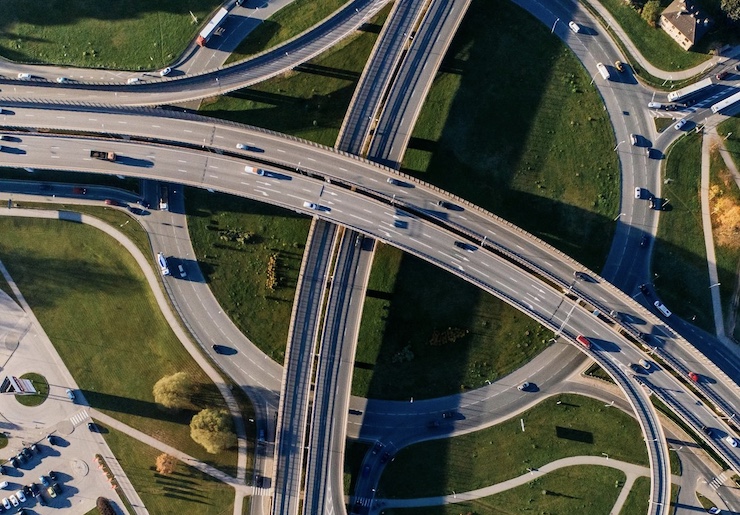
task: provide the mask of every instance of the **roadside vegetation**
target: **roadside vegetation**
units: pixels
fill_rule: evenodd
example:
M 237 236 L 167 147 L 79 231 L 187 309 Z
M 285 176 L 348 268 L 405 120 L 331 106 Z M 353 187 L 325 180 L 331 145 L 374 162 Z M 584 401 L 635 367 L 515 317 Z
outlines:
M 15 398 L 21 405 L 32 407 L 41 405 L 48 398 L 49 390 L 49 384 L 45 377 L 36 373 L 27 373 L 20 376 L 21 379 L 27 379 L 31 381 L 36 391 L 36 393 L 32 395 L 16 395 Z
M 202 114 L 274 130 L 330 146 L 335 144 L 343 119 L 362 71 L 390 7 L 385 7 L 365 27 L 314 59 L 289 72 L 256 85 L 216 98 L 204 100 L 201 109 Z
M 31 173 L 24 169 L 8 168 L 0 168 L 0 176 L 4 180 L 22 180 L 32 182 L 51 182 L 67 184 L 98 185 L 122 189 L 131 192 L 135 194 L 139 194 L 141 181 L 139 179 L 129 178 L 121 179 L 114 175 L 99 174 L 78 172 L 70 172 L 50 170 L 35 170 Z M 52 195 L 55 193 L 53 184 L 52 189 L 48 191 L 47 195 Z
M 696 47 L 687 52 L 680 47 L 671 37 L 655 24 L 651 25 L 632 4 L 619 0 L 600 0 L 602 5 L 608 10 L 643 56 L 647 60 L 656 67 L 667 72 L 679 71 L 691 68 L 702 63 L 711 57 L 708 53 L 712 39 L 712 34 L 705 36 Z M 658 14 L 670 4 L 672 0 L 659 0 Z M 659 15 L 649 14 L 645 10 L 645 17 L 656 20 Z
M 651 481 L 649 477 L 641 476 L 636 479 L 624 504 L 620 512 L 620 515 L 630 515 L 640 513 L 647 513 L 649 508 L 650 491 L 651 487 Z
M 310 28 L 329 16 L 347 2 L 347 0 L 294 0 L 254 29 L 239 45 L 227 60 L 227 64 L 245 59 L 245 58 L 277 46 Z
M 208 407 L 225 408 L 225 403 L 215 386 L 181 345 L 165 321 L 135 261 L 118 243 L 96 229 L 79 224 L 48 220 L 4 218 L 0 220 L 0 233 L 13 235 L 12 244 L 0 240 L 0 257 L 28 301 L 37 317 L 90 404 L 113 417 L 178 449 L 234 475 L 236 467 L 236 450 L 230 450 L 212 456 L 191 439 L 189 424 L 196 410 Z M 176 412 L 162 410 L 154 401 L 152 391 L 154 384 L 163 376 L 178 371 L 186 371 L 197 385 L 196 392 L 190 399 L 195 409 Z
M 478 489 L 526 474 L 529 468 L 538 468 L 557 459 L 571 456 L 608 454 L 610 458 L 648 466 L 647 453 L 638 423 L 622 411 L 605 406 L 602 401 L 575 395 L 564 395 L 549 398 L 523 413 L 502 423 L 471 433 L 451 438 L 426 441 L 402 449 L 388 466 L 380 480 L 378 497 L 407 498 L 447 495 L 452 491 L 460 492 Z M 526 430 L 522 432 L 520 419 L 524 422 Z
M 709 198 L 718 273 L 718 277 L 727 334 L 740 341 L 740 329 L 737 318 L 738 314 L 735 299 L 740 293 L 740 280 L 738 276 L 738 268 L 740 264 L 740 240 L 736 229 L 740 223 L 740 188 L 724 162 L 717 149 L 713 149 L 711 155 L 711 166 Z M 740 138 L 735 139 L 734 134 L 740 134 L 740 118 L 730 118 L 717 129 L 736 166 L 740 169 L 740 159 L 735 158 L 740 151 Z
M 161 452 L 117 430 L 96 422 L 106 442 L 117 459 L 150 513 L 155 514 L 178 513 L 197 513 L 207 515 L 221 515 L 233 512 L 234 492 L 233 488 L 199 471 L 176 460 L 174 470 L 170 472 L 162 469 L 157 470 L 156 463 Z
M 183 52 L 220 3 L 213 0 L 160 0 L 153 2 L 146 0 L 78 0 L 73 3 L 60 1 L 44 2 L 30 2 L 26 0 L 3 0 L 0 16 L 0 56 L 16 62 L 132 70 L 149 70 L 161 68 L 169 64 Z M 199 22 L 194 22 L 191 13 Z
M 526 363 L 548 345 L 552 333 L 519 311 L 493 296 L 442 269 L 390 246 L 380 244 L 375 255 L 364 306 L 353 375 L 352 394 L 364 397 L 399 400 L 431 398 L 474 389 L 496 380 Z
M 454 40 L 417 121 L 403 164 L 404 170 L 489 210 L 542 238 L 591 268 L 600 270 L 610 248 L 619 201 L 620 177 L 611 126 L 599 95 L 590 83 L 591 77 L 569 50 L 539 22 L 515 5 L 503 2 L 473 2 Z M 527 65 L 512 65 L 511 55 Z
M 662 178 L 661 197 L 670 201 L 661 213 L 654 249 L 652 281 L 658 297 L 677 315 L 709 332 L 714 333 L 710 286 L 707 266 L 701 215 L 700 183 L 701 179 L 701 135 L 691 133 L 682 137 L 669 148 Z
M 418 508 L 400 509 L 396 508 L 383 510 L 386 515 L 459 515 L 463 514 L 476 515 L 502 513 L 574 514 L 607 515 L 611 513 L 625 479 L 624 473 L 618 470 L 600 466 L 580 466 L 560 469 L 549 473 L 528 483 L 489 497 L 447 505 Z M 636 511 L 628 513 L 641 513 Z
M 222 307 L 239 329 L 264 352 L 279 363 L 283 363 L 293 299 L 311 219 L 291 211 L 239 197 L 188 188 L 186 192 L 186 210 L 188 217 L 188 227 L 199 266 L 210 288 Z

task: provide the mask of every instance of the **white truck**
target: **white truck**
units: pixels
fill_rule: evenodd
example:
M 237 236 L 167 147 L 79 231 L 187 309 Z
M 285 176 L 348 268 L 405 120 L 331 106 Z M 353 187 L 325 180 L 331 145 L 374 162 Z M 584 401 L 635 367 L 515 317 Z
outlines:
M 170 271 L 168 267 L 166 259 L 163 253 L 161 251 L 157 256 L 157 260 L 160 267 L 160 270 L 163 276 L 165 276 L 170 275 Z

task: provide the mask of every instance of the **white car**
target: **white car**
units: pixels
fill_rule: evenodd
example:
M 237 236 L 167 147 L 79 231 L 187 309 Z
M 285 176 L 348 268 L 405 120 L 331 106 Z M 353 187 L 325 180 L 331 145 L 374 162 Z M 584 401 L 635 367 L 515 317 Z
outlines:
M 22 503 L 26 501 L 26 497 L 22 490 L 20 490 L 15 494 L 18 500 Z
M 19 502 L 15 495 L 12 495 L 8 497 L 13 506 L 14 507 L 18 507 L 20 503 Z
M 129 85 L 137 83 L 141 81 L 141 79 L 137 77 L 132 77 L 127 80 L 127 84 L 129 84 Z
M 17 78 L 21 80 L 27 80 L 31 78 L 31 75 L 28 73 L 18 73 Z
M 58 77 L 56 80 L 57 83 L 65 83 L 69 82 L 69 79 L 66 77 Z
M 169 75 L 171 73 L 172 69 L 171 67 L 166 67 L 159 72 L 159 75 L 162 77 Z
M 672 313 L 666 306 L 659 301 L 654 301 L 654 306 L 666 317 L 670 317 Z
M 635 198 L 637 199 L 641 199 L 642 197 L 642 188 L 640 187 L 636 187 L 635 190 Z
M 315 210 L 317 210 L 319 209 L 319 205 L 318 204 L 306 201 L 303 202 L 303 207 Z
M 676 130 L 680 130 L 685 126 L 687 122 L 686 119 L 681 119 L 674 125 L 674 129 Z
M 648 370 L 651 368 L 651 364 L 647 361 L 644 359 L 640 359 L 639 362 L 640 365 L 643 369 Z
M 246 167 L 245 165 L 245 172 L 252 173 L 256 174 L 260 176 L 264 176 L 265 174 L 264 170 L 257 168 L 252 167 L 247 165 Z
M 579 25 L 575 22 L 574 21 L 570 21 L 569 24 L 568 23 L 570 29 L 575 33 L 579 33 L 581 29 Z
M 727 435 L 726 440 L 732 447 L 738 447 L 738 441 L 734 438 L 732 436 L 728 436 Z
M 6 510 L 10 510 L 11 508 L 11 504 L 8 498 L 3 498 L 2 501 L 2 503 L 4 507 Z
M 4 481 L 0 483 L 0 489 L 7 489 L 9 485 L 8 481 Z
M 246 145 L 241 143 L 237 143 L 236 145 L 236 149 L 243 150 L 248 150 L 249 147 Z
M 185 278 L 187 275 L 187 274 L 183 266 L 180 264 L 178 267 L 179 273 L 181 278 Z
M 528 382 L 524 382 L 517 387 L 519 391 L 525 391 L 529 389 L 530 387 L 530 383 Z

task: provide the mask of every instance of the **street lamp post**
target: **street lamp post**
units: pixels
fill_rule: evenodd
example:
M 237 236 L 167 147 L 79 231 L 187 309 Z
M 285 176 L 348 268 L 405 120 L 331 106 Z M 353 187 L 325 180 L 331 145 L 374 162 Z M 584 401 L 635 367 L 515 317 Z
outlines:
M 709 286 L 709 289 L 714 288 L 712 287 L 720 286 L 720 284 L 722 283 L 718 282 L 716 283 L 715 283 Z
M 556 25 L 557 23 L 560 19 L 559 17 L 558 17 L 553 24 L 551 31 L 551 33 L 553 33 Z
M 616 151 L 619 146 L 623 143 L 625 143 L 625 141 L 621 141 L 614 147 L 613 151 Z
M 619 213 L 614 219 L 614 221 L 617 221 L 620 217 L 625 215 L 625 213 Z
M 607 453 L 603 453 L 603 451 L 601 454 L 606 457 L 606 458 L 608 461 L 609 457 Z

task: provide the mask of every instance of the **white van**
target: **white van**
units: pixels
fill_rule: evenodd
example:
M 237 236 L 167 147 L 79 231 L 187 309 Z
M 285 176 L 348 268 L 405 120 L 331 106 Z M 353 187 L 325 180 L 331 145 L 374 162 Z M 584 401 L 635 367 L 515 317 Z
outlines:
M 672 312 L 663 304 L 661 302 L 656 300 L 654 303 L 654 305 L 666 318 L 671 316 Z
M 609 71 L 603 63 L 599 62 L 598 64 L 597 62 L 597 68 L 603 79 L 608 80 L 610 79 L 610 75 Z
M 665 109 L 667 106 L 665 104 L 658 102 L 649 102 L 648 104 L 648 108 L 655 109 Z

